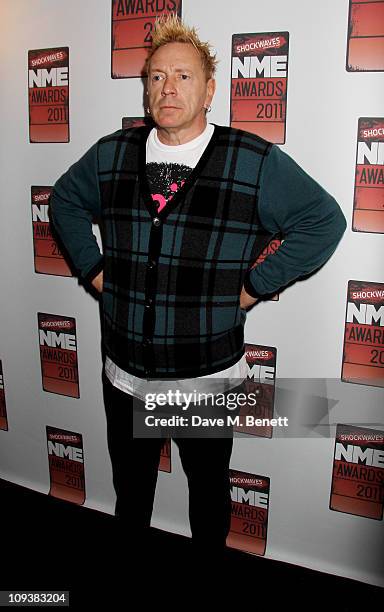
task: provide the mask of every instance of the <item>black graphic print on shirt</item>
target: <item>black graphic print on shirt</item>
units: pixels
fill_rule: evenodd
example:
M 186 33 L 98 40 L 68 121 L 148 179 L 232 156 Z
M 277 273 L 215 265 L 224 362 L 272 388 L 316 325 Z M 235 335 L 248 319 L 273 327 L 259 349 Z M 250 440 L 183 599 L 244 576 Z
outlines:
M 171 200 L 176 192 L 182 187 L 186 179 L 192 170 L 189 166 L 175 163 L 163 163 L 151 162 L 146 164 L 147 175 L 151 193 L 153 200 L 158 202 L 158 213 L 164 208 L 167 202 Z

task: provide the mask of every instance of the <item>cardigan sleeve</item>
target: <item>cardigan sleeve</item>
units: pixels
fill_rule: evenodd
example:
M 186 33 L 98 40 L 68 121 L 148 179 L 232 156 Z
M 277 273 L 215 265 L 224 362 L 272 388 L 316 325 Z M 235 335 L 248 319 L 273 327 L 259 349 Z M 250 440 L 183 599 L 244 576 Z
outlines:
M 262 225 L 274 235 L 280 234 L 284 242 L 277 250 L 254 268 L 248 271 L 244 283 L 244 287 L 248 294 L 255 298 L 272 293 L 296 279 L 314 271 L 327 261 L 335 250 L 346 228 L 346 220 L 340 207 L 333 197 L 313 179 L 290 157 L 276 145 L 272 145 L 269 155 L 265 159 L 261 175 L 259 199 L 259 214 Z
M 101 202 L 99 188 L 97 168 L 97 143 L 96 143 L 58 179 L 53 188 L 50 205 L 51 220 L 69 255 L 80 277 L 87 281 L 91 280 L 103 269 L 103 258 L 92 229 L 92 220 L 101 216 Z

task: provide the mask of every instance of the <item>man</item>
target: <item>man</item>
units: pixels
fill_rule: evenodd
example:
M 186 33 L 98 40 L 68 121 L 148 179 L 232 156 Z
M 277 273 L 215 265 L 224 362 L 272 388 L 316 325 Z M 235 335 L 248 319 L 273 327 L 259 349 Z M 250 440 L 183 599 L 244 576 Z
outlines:
M 82 278 L 102 293 L 102 324 L 105 355 L 105 398 L 109 444 L 116 495 L 116 516 L 142 539 L 150 524 L 162 438 L 133 438 L 131 463 L 127 460 L 126 441 L 131 428 L 133 398 L 144 401 L 146 389 L 159 390 L 167 380 L 176 379 L 180 388 L 219 389 L 224 384 L 227 393 L 247 377 L 243 330 L 247 310 L 262 296 L 269 295 L 295 279 L 320 267 L 331 256 L 345 229 L 345 219 L 336 201 L 277 147 L 250 133 L 206 123 L 215 90 L 215 59 L 208 44 L 200 41 L 196 33 L 173 16 L 157 23 L 153 35 L 153 45 L 147 60 L 148 109 L 156 127 L 121 130 L 101 139 L 56 182 L 51 202 L 52 220 Z M 214 556 L 223 552 L 230 523 L 229 466 L 233 437 L 210 439 L 176 437 L 189 488 L 189 513 L 193 541 L 197 549 Z M 255 268 L 251 267 L 272 236 L 279 233 L 285 238 L 282 247 Z M 91 217 L 100 218 L 103 241 L 103 257 L 91 230 Z M 215 521 L 207 522 L 202 501 L 208 496 L 214 506 Z M 129 498 L 129 490 L 135 491 L 135 502 Z

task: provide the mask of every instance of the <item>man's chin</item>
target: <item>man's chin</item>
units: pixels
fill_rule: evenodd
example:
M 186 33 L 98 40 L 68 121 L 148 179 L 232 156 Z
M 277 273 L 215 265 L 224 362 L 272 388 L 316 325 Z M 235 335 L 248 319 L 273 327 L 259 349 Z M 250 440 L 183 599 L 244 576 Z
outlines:
M 166 119 L 162 118 L 158 120 L 154 118 L 155 123 L 158 128 L 169 129 L 181 127 L 182 124 L 174 119 L 168 118 Z
M 159 110 L 157 113 L 152 113 L 152 116 L 156 124 L 161 127 L 175 127 L 179 126 L 183 124 L 183 120 L 180 116 L 181 109 L 175 109 L 163 110 Z

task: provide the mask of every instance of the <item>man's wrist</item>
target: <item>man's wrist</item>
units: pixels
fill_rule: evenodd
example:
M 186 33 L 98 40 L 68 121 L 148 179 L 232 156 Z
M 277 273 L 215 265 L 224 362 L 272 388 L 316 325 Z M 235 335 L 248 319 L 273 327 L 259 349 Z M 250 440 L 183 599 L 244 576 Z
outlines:
M 84 277 L 83 276 L 85 282 L 88 283 L 92 284 L 93 280 L 97 277 L 99 273 L 103 271 L 104 265 L 104 257 L 102 256 L 98 263 L 91 268 Z

